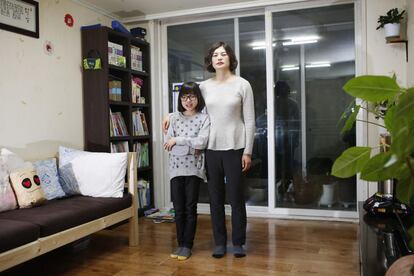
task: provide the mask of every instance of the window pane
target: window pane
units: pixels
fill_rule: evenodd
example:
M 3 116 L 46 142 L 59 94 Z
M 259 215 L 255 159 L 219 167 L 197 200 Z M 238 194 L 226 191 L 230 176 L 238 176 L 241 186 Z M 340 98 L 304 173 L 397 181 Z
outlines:
M 267 133 L 266 92 L 266 60 L 264 44 L 265 42 L 265 28 L 264 15 L 258 16 L 239 18 L 240 62 L 240 75 L 249 81 L 252 87 L 255 105 L 256 125 L 256 130 L 252 158 L 252 167 L 248 172 L 245 179 L 246 197 L 246 201 L 248 205 L 263 206 L 268 206 L 268 178 L 267 157 L 268 153 L 267 146 Z
M 320 209 L 356 210 L 356 178 L 344 179 L 337 179 L 329 175 L 333 162 L 343 150 L 355 144 L 355 132 L 341 136 L 338 122 L 341 114 L 353 99 L 342 91 L 342 87 L 355 73 L 354 22 L 354 9 L 353 4 L 274 13 L 273 17 L 274 49 L 275 99 L 276 186 L 276 207 Z

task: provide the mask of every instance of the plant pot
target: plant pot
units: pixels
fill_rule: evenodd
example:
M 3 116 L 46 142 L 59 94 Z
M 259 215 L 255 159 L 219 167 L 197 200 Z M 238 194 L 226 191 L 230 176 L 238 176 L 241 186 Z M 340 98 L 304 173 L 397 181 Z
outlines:
M 314 184 L 307 179 L 298 174 L 294 174 L 293 179 L 294 200 L 297 205 L 305 205 L 313 203 L 318 199 L 315 196 L 315 195 L 317 191 Z
M 389 23 L 384 25 L 385 32 L 385 36 L 388 37 L 399 37 L 400 35 L 400 23 Z
M 332 205 L 336 203 L 335 194 L 335 192 L 336 182 L 332 183 L 323 184 L 323 189 L 322 194 L 319 200 L 319 205 L 322 206 L 332 207 Z

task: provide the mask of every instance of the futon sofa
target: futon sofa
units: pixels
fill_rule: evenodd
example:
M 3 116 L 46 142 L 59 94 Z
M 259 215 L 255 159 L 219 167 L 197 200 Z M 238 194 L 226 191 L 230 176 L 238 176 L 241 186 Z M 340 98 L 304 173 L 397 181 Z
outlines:
M 128 181 L 126 185 L 127 190 L 121 198 L 109 198 L 82 196 L 81 195 L 60 199 L 51 200 L 40 206 L 32 208 L 12 210 L 0 213 L 0 272 L 50 251 L 113 225 L 128 219 L 129 227 L 129 246 L 137 246 L 138 242 L 137 182 L 137 169 L 135 153 L 128 153 L 127 177 Z

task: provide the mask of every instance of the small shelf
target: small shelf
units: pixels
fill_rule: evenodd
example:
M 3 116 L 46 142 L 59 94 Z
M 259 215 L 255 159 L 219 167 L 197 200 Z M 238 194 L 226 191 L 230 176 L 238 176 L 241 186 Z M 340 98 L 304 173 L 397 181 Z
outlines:
M 110 141 L 124 141 L 129 139 L 131 137 L 129 136 L 111 136 L 110 139 Z
M 406 60 L 408 63 L 408 40 L 401 37 L 386 37 L 386 43 L 390 44 L 399 43 L 405 43 L 406 49 Z
M 147 77 L 150 75 L 146 72 L 134 70 L 131 70 L 131 72 L 134 76 L 135 75 Z
M 131 107 L 132 106 L 134 108 L 149 108 L 150 106 L 150 104 L 146 103 L 147 104 L 136 103 L 132 103 Z
M 110 64 L 108 66 L 109 69 L 114 70 L 125 72 L 130 72 L 130 69 L 123 67 L 118 66 Z
M 139 136 L 133 136 L 132 139 L 137 140 L 142 140 L 149 139 L 152 137 L 149 135 L 143 135 Z
M 110 99 L 109 104 L 109 105 L 114 106 L 129 106 L 130 104 L 129 102 L 123 101 L 111 101 Z

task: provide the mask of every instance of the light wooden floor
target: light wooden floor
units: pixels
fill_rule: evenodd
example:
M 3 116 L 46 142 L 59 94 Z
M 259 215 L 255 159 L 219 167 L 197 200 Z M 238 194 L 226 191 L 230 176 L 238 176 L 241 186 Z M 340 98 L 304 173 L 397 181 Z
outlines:
M 88 246 L 80 251 L 72 248 L 62 248 L 19 266 L 7 272 L 8 275 L 217 275 L 359 275 L 357 224 L 332 222 L 283 220 L 269 219 L 248 219 L 247 250 L 248 257 L 237 259 L 232 256 L 230 245 L 228 254 L 223 259 L 215 259 L 211 257 L 212 239 L 210 217 L 206 215 L 200 215 L 196 238 L 192 257 L 186 261 L 179 261 L 170 259 L 169 254 L 175 246 L 175 225 L 171 223 L 155 224 L 151 220 L 140 218 L 140 228 L 139 247 L 127 247 L 127 225 L 122 225 L 112 230 L 106 230 L 93 235 Z

